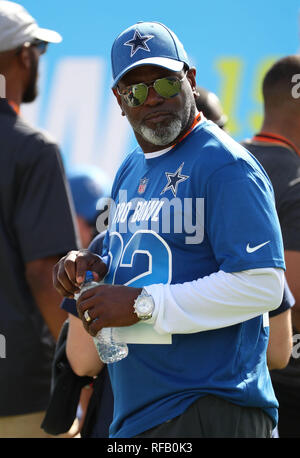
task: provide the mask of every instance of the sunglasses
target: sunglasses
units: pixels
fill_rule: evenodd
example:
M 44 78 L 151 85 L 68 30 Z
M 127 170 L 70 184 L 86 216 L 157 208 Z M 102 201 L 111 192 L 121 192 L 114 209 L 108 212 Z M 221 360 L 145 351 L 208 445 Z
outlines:
M 31 46 L 32 46 L 36 47 L 39 52 L 40 55 L 45 54 L 47 50 L 48 46 L 49 43 L 45 41 L 40 40 L 36 40 L 32 42 L 31 41 Z
M 146 100 L 148 96 L 148 91 L 150 87 L 153 87 L 157 94 L 162 97 L 168 99 L 172 98 L 178 95 L 181 90 L 182 82 L 186 76 L 186 72 L 182 79 L 175 77 L 170 76 L 158 79 L 148 84 L 144 83 L 139 83 L 131 85 L 120 91 L 118 87 L 117 88 L 118 93 L 122 96 L 124 100 L 129 107 L 137 107 L 142 105 Z
M 26 42 L 21 46 L 17 49 L 16 54 L 20 54 L 23 48 L 23 46 L 27 48 L 31 47 L 32 46 L 36 47 L 40 55 L 45 54 L 47 50 L 48 46 L 49 43 L 41 40 L 35 40 L 31 42 Z

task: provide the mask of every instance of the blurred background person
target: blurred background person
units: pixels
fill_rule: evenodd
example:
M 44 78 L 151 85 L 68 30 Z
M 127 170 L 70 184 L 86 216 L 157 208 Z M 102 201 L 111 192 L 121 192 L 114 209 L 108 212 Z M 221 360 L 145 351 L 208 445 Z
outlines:
M 264 78 L 262 87 L 264 104 L 264 117 L 261 129 L 251 140 L 245 140 L 244 145 L 261 163 L 267 172 L 272 182 L 275 194 L 276 206 L 282 230 L 285 253 L 286 271 L 286 278 L 295 300 L 295 304 L 292 309 L 292 321 L 295 344 L 299 341 L 300 325 L 300 284 L 299 280 L 300 266 L 300 135 L 299 127 L 300 119 L 300 108 L 299 95 L 295 94 L 293 81 L 294 75 L 300 75 L 300 55 L 291 55 L 282 58 L 275 62 L 267 72 Z M 279 421 L 278 425 L 279 437 L 300 437 L 300 423 L 299 419 L 300 405 L 300 355 L 294 350 L 285 369 L 271 371 L 271 377 L 276 396 L 279 402 Z M 287 347 L 284 338 L 284 331 L 291 325 L 287 321 L 285 327 L 278 316 L 278 323 L 274 324 L 281 333 L 282 340 L 277 343 L 277 351 L 283 351 Z M 279 367 L 271 367 L 272 370 Z
M 51 369 L 55 343 L 67 315 L 60 307 L 61 298 L 52 285 L 52 269 L 62 254 L 78 247 L 68 186 L 59 149 L 51 139 L 26 123 L 20 113 L 20 104 L 32 102 L 36 98 L 39 63 L 41 55 L 45 53 L 49 43 L 59 43 L 62 39 L 58 32 L 40 28 L 32 16 L 20 5 L 12 2 L 0 1 L 0 74 L 4 76 L 6 87 L 6 98 L 0 98 L 0 135 L 1 139 L 0 158 L 1 163 L 0 174 L 0 273 L 0 332 L 6 339 L 6 357 L 0 359 L 0 437 L 28 437 L 37 438 L 46 436 L 40 425 L 50 396 Z
M 99 168 L 95 166 L 84 165 L 77 169 L 73 169 L 68 174 L 68 179 L 74 203 L 77 221 L 82 247 L 83 248 L 87 248 L 92 240 L 98 233 L 96 225 L 96 222 L 99 215 L 98 204 L 99 200 L 109 196 L 111 189 L 111 182 L 108 176 Z
M 197 86 L 196 89 L 196 93 L 195 97 L 197 109 L 202 112 L 207 119 L 212 120 L 216 124 L 222 129 L 226 129 L 226 123 L 228 122 L 228 118 L 226 114 L 224 114 L 222 105 L 217 95 L 211 91 L 208 90 L 203 87 Z

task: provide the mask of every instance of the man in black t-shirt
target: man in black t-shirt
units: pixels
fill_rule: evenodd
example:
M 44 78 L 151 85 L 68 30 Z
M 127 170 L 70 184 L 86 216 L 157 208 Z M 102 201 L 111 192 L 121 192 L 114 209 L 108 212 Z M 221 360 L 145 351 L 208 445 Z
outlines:
M 61 299 L 52 285 L 52 268 L 62 254 L 78 247 L 64 170 L 59 150 L 51 140 L 25 123 L 19 113 L 21 102 L 32 102 L 36 95 L 39 56 L 45 51 L 48 42 L 61 42 L 61 36 L 55 32 L 39 28 L 35 21 L 18 3 L 0 1 L 0 73 L 5 81 L 6 98 L 0 98 L 0 211 L 0 334 L 5 347 L 0 356 L 0 437 L 44 437 L 45 433 L 40 427 L 49 398 L 52 360 L 55 340 L 67 315 L 59 306 Z
M 300 336 L 300 284 L 299 280 L 300 264 L 300 133 L 299 129 L 300 121 L 300 94 L 297 93 L 293 77 L 300 75 L 300 55 L 284 57 L 276 62 L 267 73 L 263 82 L 263 90 L 265 114 L 262 130 L 250 140 L 245 141 L 244 145 L 261 163 L 267 172 L 272 182 L 274 190 L 277 210 L 282 230 L 285 252 L 286 268 L 287 266 L 286 277 L 296 302 L 292 310 L 292 320 L 294 332 L 294 344 L 298 343 Z M 272 380 L 276 396 L 279 402 L 279 437 L 300 437 L 300 355 L 295 345 L 291 357 L 286 369 L 271 371 Z

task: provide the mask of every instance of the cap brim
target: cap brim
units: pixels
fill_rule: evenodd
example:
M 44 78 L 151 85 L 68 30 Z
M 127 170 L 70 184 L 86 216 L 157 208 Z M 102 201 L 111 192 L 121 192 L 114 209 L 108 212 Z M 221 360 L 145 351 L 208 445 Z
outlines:
M 113 87 L 115 87 L 123 76 L 130 71 L 135 68 L 146 65 L 150 65 L 162 67 L 175 72 L 178 72 L 182 70 L 184 66 L 184 62 L 175 60 L 173 59 L 161 57 L 151 57 L 153 58 L 148 58 L 135 62 L 129 66 L 124 69 L 114 80 L 113 83 Z
M 51 30 L 43 28 L 39 28 L 35 30 L 34 33 L 35 38 L 36 38 L 43 41 L 51 43 L 59 43 L 62 41 L 62 37 L 58 32 Z

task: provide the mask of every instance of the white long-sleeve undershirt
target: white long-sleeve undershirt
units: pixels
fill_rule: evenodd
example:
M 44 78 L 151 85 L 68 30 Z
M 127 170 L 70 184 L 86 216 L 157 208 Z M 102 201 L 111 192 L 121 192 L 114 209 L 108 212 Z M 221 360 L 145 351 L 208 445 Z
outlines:
M 199 279 L 181 284 L 157 284 L 144 287 L 153 298 L 155 303 L 155 308 L 152 318 L 144 322 L 153 325 L 158 334 L 173 333 L 192 333 L 227 327 L 250 319 L 277 308 L 281 304 L 284 286 L 284 271 L 279 268 L 261 268 L 232 273 L 221 271 Z

